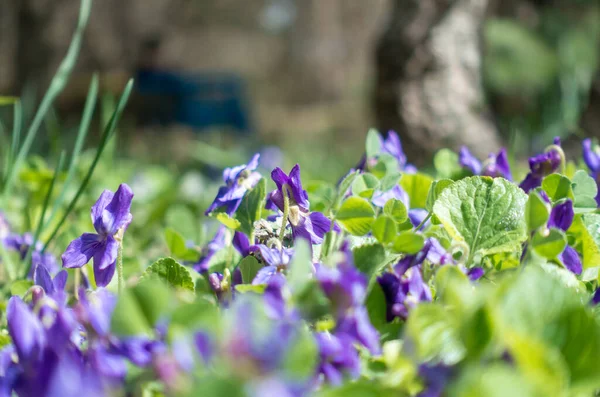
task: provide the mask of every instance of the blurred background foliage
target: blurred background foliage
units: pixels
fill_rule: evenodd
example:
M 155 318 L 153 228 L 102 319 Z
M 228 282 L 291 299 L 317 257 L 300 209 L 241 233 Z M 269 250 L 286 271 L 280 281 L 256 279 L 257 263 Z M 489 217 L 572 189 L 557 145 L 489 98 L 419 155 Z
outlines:
M 56 158 L 60 149 L 72 145 L 92 72 L 100 72 L 101 110 L 92 124 L 100 131 L 127 79 L 147 69 L 174 72 L 185 85 L 189 78 L 209 105 L 222 100 L 221 96 L 233 95 L 245 118 L 245 130 L 179 117 L 155 124 L 152 117 L 177 103 L 172 95 L 146 96 L 141 78 L 119 128 L 118 142 L 113 143 L 111 156 L 135 160 L 139 164 L 167 164 L 172 176 L 194 170 L 209 178 L 218 177 L 221 169 L 239 162 L 253 151 L 279 146 L 284 153 L 274 155 L 273 166 L 299 162 L 307 175 L 333 183 L 360 159 L 367 128 L 397 129 L 405 142 L 409 162 L 426 165 L 438 149 L 466 144 L 481 158 L 500 145 L 508 145 L 518 156 L 545 147 L 555 135 L 567 138 L 600 135 L 600 87 L 598 64 L 600 45 L 600 3 L 595 0 L 476 1 L 464 0 L 182 0 L 95 0 L 75 73 L 45 122 L 33 150 L 47 158 Z M 77 17 L 78 0 L 45 1 L 5 0 L 0 3 L 0 94 L 22 96 L 25 126 L 29 120 L 67 48 Z M 228 75 L 240 83 L 240 94 L 201 86 L 199 80 L 214 82 Z M 465 103 L 464 107 L 486 123 L 484 128 L 453 110 L 427 113 L 427 109 L 451 107 L 454 103 Z M 435 47 L 436 36 L 453 37 L 459 48 L 444 58 L 443 49 Z M 12 109 L 0 107 L 0 118 L 6 131 L 11 128 Z M 448 81 L 460 80 L 462 64 L 469 72 L 466 86 L 449 85 Z M 414 122 L 413 116 L 424 108 L 426 127 Z M 477 29 L 456 29 L 450 22 L 453 18 L 466 25 Z M 221 108 L 197 107 L 199 113 L 215 114 Z M 99 134 L 90 133 L 90 147 L 98 142 Z M 382 116 L 387 106 L 393 117 Z M 384 45 L 391 35 L 398 40 Z M 452 117 L 468 120 L 458 124 Z M 375 88 L 383 81 L 385 90 Z M 474 91 L 467 99 L 462 93 Z

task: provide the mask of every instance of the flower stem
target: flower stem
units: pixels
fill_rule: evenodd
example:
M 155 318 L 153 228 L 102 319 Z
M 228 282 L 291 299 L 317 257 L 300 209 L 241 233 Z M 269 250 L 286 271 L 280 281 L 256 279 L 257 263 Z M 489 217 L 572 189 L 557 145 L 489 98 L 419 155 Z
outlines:
M 117 265 L 118 286 L 118 290 L 119 296 L 122 292 L 124 284 L 123 271 L 123 249 L 122 240 L 119 241 L 117 256 L 117 262 L 116 267 Z
M 415 229 L 415 231 L 419 231 L 432 216 L 432 212 L 429 212 L 427 215 Z
M 80 284 L 81 274 L 81 269 L 77 268 L 75 269 L 74 270 L 74 296 L 76 300 L 79 300 L 79 296 L 78 292 Z
M 284 206 L 282 221 L 279 238 L 279 239 L 283 244 L 283 241 L 285 233 L 285 228 L 286 228 L 289 215 L 289 189 L 287 184 L 284 184 L 282 187 Z

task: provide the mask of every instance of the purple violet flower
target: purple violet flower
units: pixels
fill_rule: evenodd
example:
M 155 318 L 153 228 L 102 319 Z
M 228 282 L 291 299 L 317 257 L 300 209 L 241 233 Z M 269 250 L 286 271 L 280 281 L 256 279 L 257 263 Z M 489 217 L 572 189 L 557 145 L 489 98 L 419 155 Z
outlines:
M 572 224 L 574 217 L 574 212 L 573 203 L 569 198 L 554 205 L 551 211 L 547 226 L 549 228 L 553 227 L 566 232 Z M 560 255 L 559 253 L 558 258 L 566 268 L 575 274 L 581 274 L 582 270 L 582 262 L 576 250 L 570 246 L 568 244 Z
M 503 177 L 512 182 L 512 176 L 507 156 L 506 149 L 502 148 L 497 154 L 490 153 L 487 160 L 482 163 L 472 154 L 466 146 L 463 146 L 459 153 L 459 163 L 463 168 L 467 169 L 475 175 L 478 175 L 494 177 Z
M 289 209 L 288 220 L 291 226 L 294 239 L 300 238 L 304 238 L 312 244 L 321 244 L 325 233 L 329 232 L 331 228 L 331 222 L 326 216 L 319 212 L 310 212 L 309 207 L 308 195 L 302 186 L 300 175 L 300 168 L 297 163 L 290 172 L 289 176 L 284 173 L 280 168 L 275 168 L 270 176 L 277 185 L 277 189 L 270 193 L 269 198 L 268 209 L 274 209 L 273 206 L 284 212 L 284 194 L 289 195 Z
M 551 148 L 547 151 L 529 158 L 530 171 L 524 180 L 519 185 L 526 193 L 533 189 L 540 186 L 543 178 L 558 171 L 562 161 L 562 155 L 556 148 Z M 554 141 L 555 146 L 560 147 L 560 140 L 556 137 Z
M 103 287 L 109 284 L 115 272 L 118 249 L 124 232 L 130 224 L 132 217 L 130 210 L 133 193 L 127 184 L 121 184 L 115 193 L 105 190 L 91 209 L 92 222 L 97 233 L 86 233 L 71 242 L 62 256 L 63 268 L 80 268 L 94 258 L 94 274 L 97 286 Z
M 596 149 L 592 147 L 592 140 L 588 138 L 582 142 L 583 158 L 586 164 L 590 170 L 592 176 L 596 182 L 597 185 L 599 185 L 600 179 L 600 155 Z M 600 206 L 600 185 L 598 191 L 598 192 L 595 198 L 598 205 Z
M 335 386 L 340 385 L 343 381 L 345 375 L 356 378 L 360 375 L 360 358 L 354 344 L 356 339 L 344 333 L 337 334 L 323 333 L 316 333 L 315 336 L 319 350 L 320 362 L 318 369 L 318 373 L 323 375 L 326 381 Z
M 573 202 L 568 199 L 564 201 L 556 204 L 552 208 L 547 225 L 548 228 L 554 227 L 566 232 L 572 224 L 574 216 Z
M 221 207 L 225 207 L 225 212 L 229 215 L 235 213 L 247 191 L 253 188 L 261 178 L 260 173 L 256 172 L 259 162 L 260 155 L 256 153 L 247 164 L 225 169 L 223 172 L 223 180 L 225 185 L 220 188 L 213 202 L 205 212 L 206 216 L 216 209 Z
M 43 245 L 40 241 L 37 241 L 33 250 L 31 258 L 33 266 L 31 266 L 28 277 L 32 277 L 34 268 L 40 265 L 46 268 L 50 274 L 55 274 L 59 269 L 59 267 L 55 257 L 51 254 L 46 252 L 42 253 Z M 28 251 L 33 243 L 33 235 L 30 233 L 24 233 L 23 235 L 15 234 L 9 234 L 1 241 L 7 249 L 18 252 L 21 260 L 25 259 Z
M 208 271 L 211 260 L 216 253 L 226 246 L 227 227 L 220 225 L 212 240 L 203 248 L 199 259 L 192 265 L 193 269 L 200 273 L 204 273 Z

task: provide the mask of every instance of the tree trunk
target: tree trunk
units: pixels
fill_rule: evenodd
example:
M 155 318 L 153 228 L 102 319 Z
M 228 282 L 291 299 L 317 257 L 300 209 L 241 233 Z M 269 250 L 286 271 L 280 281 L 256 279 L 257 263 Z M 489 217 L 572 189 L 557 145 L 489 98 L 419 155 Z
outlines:
M 376 67 L 377 73 L 374 100 L 377 127 L 383 132 L 393 129 L 402 137 L 409 159 L 419 164 L 427 161 L 434 152 L 442 147 L 458 148 L 462 144 L 469 146 L 479 157 L 484 157 L 500 145 L 494 125 L 486 115 L 481 77 L 481 65 L 480 34 L 488 0 L 395 0 L 389 26 L 380 39 L 376 49 Z

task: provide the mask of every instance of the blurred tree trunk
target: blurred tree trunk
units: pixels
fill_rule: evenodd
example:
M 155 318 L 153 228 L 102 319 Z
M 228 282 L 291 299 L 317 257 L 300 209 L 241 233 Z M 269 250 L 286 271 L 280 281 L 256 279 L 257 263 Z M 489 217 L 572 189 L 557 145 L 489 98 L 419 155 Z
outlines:
M 481 80 L 481 62 L 480 35 L 488 0 L 394 0 L 389 25 L 379 40 L 376 50 L 376 83 L 374 95 L 374 103 L 377 127 L 383 132 L 393 129 L 401 135 L 407 154 L 412 162 L 423 163 L 438 149 L 445 146 L 456 148 L 462 144 L 468 145 L 478 156 L 483 157 L 500 145 L 494 125 L 487 117 Z
M 18 36 L 17 32 L 18 20 L 19 0 L 4 0 L 0 2 L 0 59 L 4 63 L 0 70 L 0 95 L 5 95 L 12 92 L 14 82 L 17 76 L 17 68 L 13 61 L 17 55 Z
M 294 79 L 293 85 L 296 99 L 302 102 L 325 101 L 338 99 L 342 93 L 344 77 L 343 61 L 345 57 L 344 35 L 342 15 L 343 0 L 304 0 L 296 2 L 297 15 L 291 39 L 291 53 L 289 59 Z

